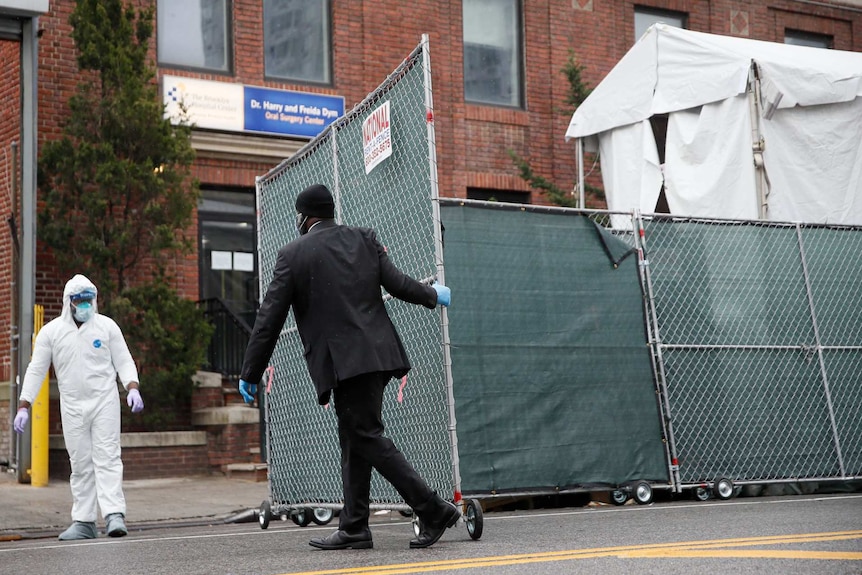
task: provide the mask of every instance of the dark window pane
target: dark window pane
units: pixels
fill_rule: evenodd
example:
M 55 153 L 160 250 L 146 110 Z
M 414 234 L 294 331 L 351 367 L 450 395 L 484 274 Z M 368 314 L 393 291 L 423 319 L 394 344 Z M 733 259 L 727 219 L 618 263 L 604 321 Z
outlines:
M 526 192 L 506 190 L 478 188 L 467 188 L 467 198 L 472 200 L 491 201 L 522 204 L 530 204 L 530 193 Z
M 330 83 L 330 54 L 328 1 L 324 0 L 264 0 L 264 11 L 265 74 L 269 77 L 321 83 Z
M 687 14 L 679 12 L 670 11 L 639 7 L 635 7 L 634 19 L 635 29 L 635 41 L 639 40 L 649 27 L 656 23 L 663 23 L 670 26 L 681 28 L 686 28 Z
M 251 325 L 256 311 L 258 283 L 256 269 L 255 197 L 252 192 L 239 192 L 215 190 L 204 190 L 198 207 L 200 240 L 199 253 L 201 269 L 200 292 L 201 299 L 219 298 L 236 314 Z
M 178 2 L 174 0 L 159 0 L 157 11 L 157 32 L 158 58 L 160 64 L 224 71 L 229 71 L 229 55 L 228 0 L 203 0 Z
M 465 99 L 470 102 L 522 107 L 522 35 L 520 29 L 520 3 L 516 0 L 463 0 L 463 34 Z
M 831 49 L 833 46 L 833 37 L 829 35 L 820 34 L 788 29 L 785 32 L 785 44 Z

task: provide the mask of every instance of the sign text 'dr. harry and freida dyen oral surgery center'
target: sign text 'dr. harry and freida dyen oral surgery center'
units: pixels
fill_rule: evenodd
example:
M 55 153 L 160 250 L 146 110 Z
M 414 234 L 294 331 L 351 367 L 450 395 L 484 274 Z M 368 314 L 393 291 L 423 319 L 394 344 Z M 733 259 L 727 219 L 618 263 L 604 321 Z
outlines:
M 162 79 L 163 100 L 166 106 L 166 115 L 177 122 L 184 117 L 187 122 L 199 128 L 243 132 L 254 132 L 312 138 L 338 118 L 344 115 L 344 98 L 342 97 L 200 80 L 165 75 Z

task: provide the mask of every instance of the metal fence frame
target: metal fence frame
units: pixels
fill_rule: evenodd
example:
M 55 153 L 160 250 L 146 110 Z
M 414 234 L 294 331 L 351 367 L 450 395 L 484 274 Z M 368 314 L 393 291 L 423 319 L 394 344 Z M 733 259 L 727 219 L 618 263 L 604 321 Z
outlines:
M 850 359 L 858 362 L 862 354 L 862 345 L 836 341 L 846 337 L 847 329 L 832 322 L 832 331 L 820 324 L 818 311 L 828 304 L 815 291 L 810 270 L 811 256 L 805 239 L 814 229 L 855 234 L 844 238 L 862 243 L 862 227 L 720 219 L 692 218 L 634 214 L 644 287 L 648 338 L 654 359 L 654 374 L 662 395 L 662 403 L 669 439 L 668 452 L 674 473 L 675 490 L 708 485 L 727 479 L 737 485 L 859 479 L 862 475 L 862 469 L 850 468 L 844 458 L 845 447 L 858 454 L 861 434 L 852 430 L 852 414 L 847 413 L 846 421 L 838 421 L 830 381 L 831 374 L 824 355 L 832 352 L 851 354 Z M 695 251 L 691 246 L 674 250 L 669 246 L 651 243 L 658 225 L 726 226 L 734 234 L 757 228 L 764 236 L 782 234 L 795 236 L 799 267 L 797 280 L 804 286 L 804 297 L 812 338 L 778 344 L 759 341 L 739 342 L 739 330 L 728 336 L 729 340 L 703 343 L 692 340 L 663 340 L 664 335 L 678 327 L 660 317 L 674 304 L 678 304 L 686 295 L 668 294 L 680 285 L 655 280 L 655 275 L 678 273 L 687 250 Z M 781 463 L 786 472 L 763 469 L 762 473 L 741 472 L 744 446 L 724 453 L 727 458 L 735 454 L 737 463 L 711 476 L 703 470 L 721 467 L 705 438 L 716 439 L 710 432 L 710 407 L 704 398 L 694 398 L 695 386 L 708 387 L 712 381 L 709 373 L 687 373 L 691 378 L 668 374 L 668 355 L 693 350 L 740 357 L 756 362 L 758 353 L 806 354 L 810 362 L 816 359 L 820 388 L 811 392 L 822 393 L 825 413 L 819 415 L 828 419 L 828 430 L 814 439 L 834 450 L 834 473 L 806 472 L 807 461 L 793 461 L 792 452 Z M 684 427 L 674 426 L 674 412 L 685 405 L 686 401 L 700 401 L 691 410 L 704 415 L 703 419 Z M 793 398 L 796 404 L 770 405 L 772 417 L 795 417 L 798 413 L 778 413 L 781 408 L 805 410 L 804 398 Z M 709 257 L 726 257 L 725 265 L 731 265 L 739 255 L 735 250 L 705 249 Z M 840 262 L 848 250 L 854 254 L 854 247 L 837 243 L 836 254 L 828 254 L 827 263 Z M 680 453 L 680 442 L 696 454 L 697 464 L 689 467 Z M 859 390 L 847 389 L 844 395 L 851 401 L 849 411 L 859 407 Z M 669 391 L 673 386 L 691 388 L 675 403 Z M 843 293 L 860 298 L 862 287 L 855 291 L 848 285 Z M 854 310 L 853 297 L 843 303 L 845 310 Z M 774 302 L 776 308 L 790 304 L 786 301 Z M 718 315 L 727 310 L 714 309 L 713 313 Z M 795 375 L 802 381 L 804 374 L 790 374 Z M 669 303 L 661 302 L 670 295 Z M 848 379 L 853 379 L 852 366 Z
M 350 141 L 338 142 L 343 132 L 348 135 L 359 125 L 369 109 L 386 99 L 402 79 L 415 78 L 416 68 L 421 66 L 422 93 L 409 92 L 409 99 L 419 98 L 424 106 L 421 119 L 424 123 L 423 134 L 411 132 L 411 136 L 416 138 L 410 145 L 423 150 L 420 154 L 412 153 L 410 167 L 412 176 L 424 171 L 423 182 L 414 190 L 403 190 L 421 204 L 428 201 L 425 226 L 429 232 L 433 230 L 431 241 L 433 256 L 430 260 L 433 267 L 426 269 L 403 269 L 406 273 L 429 283 L 435 279 L 445 283 L 440 220 L 430 61 L 428 35 L 423 35 L 420 43 L 380 85 L 350 111 L 330 125 L 295 154 L 256 180 L 258 206 L 265 206 L 267 197 L 284 194 L 287 186 L 277 185 L 279 178 L 290 179 L 290 189 L 300 189 L 309 183 L 308 178 L 327 184 L 333 193 L 336 207 L 335 215 L 338 222 L 357 224 L 353 221 L 345 222 L 345 216 L 356 216 L 355 205 L 358 200 L 347 197 L 368 184 L 360 184 L 358 179 L 369 175 L 358 175 L 345 165 L 341 165 L 341 158 L 354 143 Z M 444 482 L 438 476 L 425 479 L 442 494 L 451 492 L 456 500 L 460 498 L 460 479 L 452 388 L 451 361 L 449 353 L 448 318 L 446 308 L 440 308 L 437 326 L 439 337 L 432 355 L 439 353 L 440 361 L 439 366 L 445 399 L 439 406 L 441 418 L 447 419 L 438 431 L 447 441 L 447 451 L 443 456 L 447 459 L 448 477 Z M 291 471 L 274 469 L 271 462 L 269 480 L 270 493 L 274 505 L 289 510 L 312 508 L 341 508 L 341 499 L 333 493 L 318 493 L 300 486 L 301 482 L 293 489 Z M 376 509 L 408 509 L 394 490 L 380 489 L 379 478 L 375 477 L 372 483 L 371 508 Z M 285 411 L 284 404 L 274 406 L 266 384 L 264 409 L 267 422 L 265 439 L 267 453 L 278 457 L 291 449 L 275 450 L 271 417 Z M 258 221 L 261 293 L 266 293 L 268 271 L 272 266 L 272 254 L 263 255 L 265 246 L 272 243 L 272 238 L 264 239 L 263 209 L 259 208 Z M 283 330 L 280 343 L 299 352 L 296 357 L 301 358 L 302 351 L 292 316 Z M 417 307 L 391 299 L 387 294 L 383 297 L 397 326 L 404 313 L 399 306 L 410 308 Z M 266 215 L 273 218 L 268 223 L 292 222 L 293 212 L 292 200 L 289 205 L 281 199 L 278 216 Z M 423 377 L 417 365 L 428 358 L 417 359 L 410 354 L 414 368 L 409 377 Z M 294 378 L 306 378 L 305 367 L 294 360 Z M 358 224 L 376 228 L 380 232 L 387 227 L 384 223 L 381 228 L 366 217 Z M 314 456 L 325 456 L 337 465 L 337 456 L 333 458 L 321 452 L 331 450 L 328 445 L 318 449 Z M 401 337 L 407 343 L 411 331 L 398 326 Z M 352 201 L 353 214 L 346 214 L 348 200 Z M 415 248 L 404 248 L 400 257 L 409 257 L 405 253 Z M 427 169 L 419 165 L 419 154 L 422 162 L 427 162 Z M 331 475 L 335 472 L 327 467 L 323 472 Z M 423 195 L 420 200 L 414 193 L 420 190 Z M 419 388 L 413 388 L 414 397 L 419 392 Z M 331 408 L 325 418 L 333 417 Z M 398 237 L 398 231 L 391 231 L 392 236 Z M 414 90 L 415 84 L 408 84 L 410 90 Z M 420 310 L 426 314 L 432 314 L 427 310 Z M 272 370 L 266 377 L 272 378 Z M 324 162 L 325 166 L 314 164 Z

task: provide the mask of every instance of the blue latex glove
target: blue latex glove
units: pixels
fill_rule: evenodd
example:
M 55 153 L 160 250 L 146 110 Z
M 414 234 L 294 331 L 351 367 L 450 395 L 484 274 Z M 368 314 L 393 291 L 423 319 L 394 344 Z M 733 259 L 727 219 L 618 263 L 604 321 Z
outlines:
M 140 393 L 137 388 L 132 388 L 128 390 L 127 401 L 128 406 L 130 406 L 132 413 L 138 413 L 144 409 L 144 403 Z
M 451 299 L 451 290 L 444 285 L 440 284 L 435 281 L 431 287 L 433 287 L 437 293 L 437 305 L 449 306 Z
M 22 434 L 24 431 L 29 418 L 29 413 L 27 408 L 20 408 L 18 411 L 14 420 L 13 427 L 18 434 Z
M 257 392 L 257 384 L 252 384 L 240 378 L 239 383 L 239 391 L 242 396 L 247 403 L 253 403 L 255 399 Z

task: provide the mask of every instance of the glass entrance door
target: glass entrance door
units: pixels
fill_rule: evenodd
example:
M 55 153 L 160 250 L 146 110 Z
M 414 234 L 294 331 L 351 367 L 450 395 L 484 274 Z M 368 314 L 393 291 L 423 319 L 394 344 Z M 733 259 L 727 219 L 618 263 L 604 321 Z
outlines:
M 258 300 L 255 218 L 255 197 L 253 192 L 202 190 L 202 198 L 198 208 L 199 217 L 200 291 L 201 299 L 219 298 L 237 316 L 249 326 L 253 326 Z

